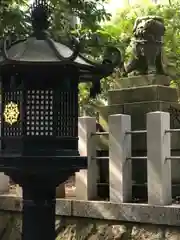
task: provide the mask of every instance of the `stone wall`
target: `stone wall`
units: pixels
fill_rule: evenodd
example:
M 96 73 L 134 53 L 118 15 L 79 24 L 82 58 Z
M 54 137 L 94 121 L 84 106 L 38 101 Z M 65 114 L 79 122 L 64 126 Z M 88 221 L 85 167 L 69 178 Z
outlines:
M 81 201 L 58 199 L 56 205 L 56 230 L 57 236 L 56 240 L 133 240 L 180 240 L 180 205 L 159 206 L 155 206 L 144 204 L 133 204 L 129 203 L 119 204 L 114 204 L 109 202 L 91 201 Z M 0 240 L 21 240 L 21 231 L 22 223 L 21 219 L 22 203 L 21 198 L 4 196 L 5 197 L 0 196 Z
M 57 235 L 56 240 L 119 240 L 156 240 L 176 240 L 180 239 L 180 229 L 177 227 L 159 226 L 155 225 L 141 224 L 126 223 L 118 221 L 99 220 L 95 219 L 66 217 L 57 217 L 56 225 Z M 21 227 L 22 223 L 20 214 L 6 213 L 0 212 L 0 240 L 21 240 Z

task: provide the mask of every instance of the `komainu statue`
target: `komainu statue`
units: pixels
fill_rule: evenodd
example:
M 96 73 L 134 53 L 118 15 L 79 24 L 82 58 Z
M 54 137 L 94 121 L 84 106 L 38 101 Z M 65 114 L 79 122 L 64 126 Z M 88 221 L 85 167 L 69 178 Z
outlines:
M 165 74 L 163 67 L 162 58 L 163 42 L 163 38 L 165 33 L 165 29 L 164 22 L 162 18 L 157 16 L 146 16 L 137 18 L 134 25 L 133 34 L 134 36 L 132 40 L 132 45 L 133 55 L 130 61 L 126 64 L 124 64 L 122 71 L 124 76 L 128 76 L 129 73 L 133 73 L 135 75 L 158 74 Z

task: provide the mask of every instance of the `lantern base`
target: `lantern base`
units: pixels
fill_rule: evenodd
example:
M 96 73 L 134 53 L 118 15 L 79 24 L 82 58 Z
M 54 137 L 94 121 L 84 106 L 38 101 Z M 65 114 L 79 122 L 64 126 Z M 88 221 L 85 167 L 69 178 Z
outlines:
M 70 174 L 73 172 L 79 171 L 81 169 L 87 168 L 87 157 L 81 156 L 24 156 L 16 154 L 0 154 L 0 171 L 2 172 L 6 172 L 7 175 L 11 175 L 15 173 L 17 177 L 18 176 L 20 172 L 21 173 L 29 175 L 30 174 L 43 175 L 45 178 L 49 176 L 50 178 L 55 175 L 59 176 L 59 184 L 64 181 L 65 181 L 66 176 L 64 176 L 64 173 L 69 172 Z M 60 177 L 62 173 L 62 181 Z
M 38 240 L 42 239 L 54 240 L 56 239 L 55 224 L 55 207 L 56 203 L 55 196 L 55 186 L 51 188 L 42 190 L 34 188 L 29 189 L 27 186 L 23 187 L 23 217 L 22 236 L 22 240 Z
M 12 180 L 17 183 L 22 187 L 23 191 L 23 219 L 22 240 L 45 240 L 43 239 L 51 240 L 55 240 L 56 236 L 55 229 L 55 208 L 56 186 L 64 182 L 71 176 L 76 172 L 83 168 L 87 168 L 87 157 L 75 156 L 59 156 L 55 157 L 51 156 L 28 156 L 0 154 L 0 171 L 4 172 L 11 177 Z

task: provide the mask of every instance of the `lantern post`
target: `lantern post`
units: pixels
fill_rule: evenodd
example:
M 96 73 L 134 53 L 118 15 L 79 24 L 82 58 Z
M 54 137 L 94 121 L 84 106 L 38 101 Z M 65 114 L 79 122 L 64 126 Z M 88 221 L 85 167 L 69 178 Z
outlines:
M 100 90 L 100 80 L 104 77 L 108 76 L 112 73 L 114 68 L 120 61 L 120 52 L 114 48 L 108 48 L 102 63 L 94 63 L 84 57 L 79 51 L 79 42 L 74 38 L 72 38 L 72 46 L 70 47 L 54 40 L 48 35 L 50 7 L 44 0 L 36 0 L 32 7 L 31 17 L 33 33 L 25 39 L 17 39 L 17 41 L 10 41 L 11 37 L 4 38 L 0 59 L 1 99 L 2 103 L 1 124 L 1 140 L 0 163 L 0 170 L 3 171 L 22 187 L 23 191 L 23 217 L 22 240 L 41 240 L 45 239 L 52 240 L 56 239 L 55 226 L 55 209 L 56 201 L 55 190 L 57 186 L 65 181 L 78 170 L 87 167 L 87 158 L 79 156 L 78 147 L 78 84 L 81 82 L 92 82 L 91 96 L 95 96 Z

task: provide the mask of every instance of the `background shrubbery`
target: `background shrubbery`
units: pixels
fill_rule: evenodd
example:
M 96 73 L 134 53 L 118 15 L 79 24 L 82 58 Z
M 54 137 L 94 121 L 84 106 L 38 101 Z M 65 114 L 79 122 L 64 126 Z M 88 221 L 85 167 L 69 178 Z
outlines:
M 90 53 L 97 61 L 103 50 L 104 46 L 111 44 L 116 45 L 121 51 L 126 60 L 131 52 L 131 48 L 128 47 L 130 38 L 131 38 L 134 21 L 138 16 L 151 15 L 158 15 L 164 18 L 166 29 L 163 61 L 168 73 L 172 76 L 172 85 L 176 85 L 180 89 L 180 2 L 171 0 L 167 5 L 155 5 L 149 4 L 133 6 L 127 6 L 126 8 L 119 10 L 115 16 L 111 19 L 110 14 L 106 12 L 103 4 L 105 0 L 88 1 L 78 0 L 51 0 L 51 4 L 56 8 L 53 12 L 52 26 L 50 30 L 57 39 L 65 39 L 66 35 L 70 33 L 79 36 L 83 34 L 86 36 L 83 41 L 82 50 L 85 54 Z M 30 19 L 28 5 L 28 1 L 24 0 L 7 0 L 0 4 L 0 14 L 1 18 L 0 25 L 0 35 L 2 36 L 10 32 L 20 36 L 25 36 L 29 30 L 31 31 L 29 23 Z M 98 103 L 105 104 L 108 90 L 113 87 L 113 82 L 119 77 L 118 71 L 107 79 L 102 79 L 102 93 L 97 99 L 93 101 L 89 99 L 89 84 L 80 84 L 80 98 L 81 114 L 85 109 L 90 114 L 94 113 L 91 106 Z M 74 22 L 74 17 L 70 16 L 78 16 L 78 22 Z M 23 14 L 25 10 L 27 14 Z

